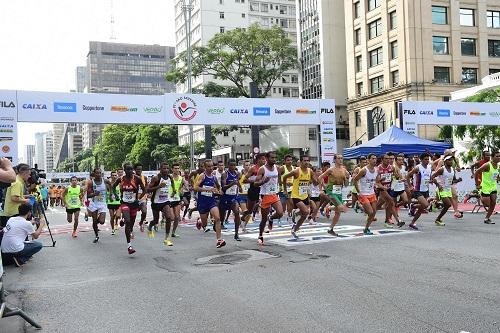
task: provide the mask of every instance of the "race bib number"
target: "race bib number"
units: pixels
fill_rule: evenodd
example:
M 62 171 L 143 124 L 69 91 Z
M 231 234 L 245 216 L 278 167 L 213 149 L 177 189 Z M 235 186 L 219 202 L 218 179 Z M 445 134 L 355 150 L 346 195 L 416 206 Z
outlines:
M 492 172 L 491 180 L 495 182 L 497 182 L 499 174 L 498 172 L 494 172 L 493 174 Z
M 338 185 L 333 185 L 332 188 L 332 193 L 335 194 L 340 194 L 338 195 L 342 194 L 342 187 Z
M 131 203 L 135 202 L 135 192 L 131 191 L 124 191 L 123 194 L 123 201 L 126 202 Z
M 427 177 L 423 179 L 423 184 L 425 188 L 428 188 L 430 183 L 430 178 Z
M 269 194 L 273 194 L 277 193 L 277 188 L 276 184 L 272 184 L 271 185 L 270 184 L 268 188 L 268 192 Z
M 244 184 L 242 184 L 242 190 L 244 193 L 248 192 L 249 188 L 250 188 L 250 184 L 246 183 Z
M 202 195 L 208 197 L 212 197 L 213 195 L 213 193 L 212 192 L 208 192 L 204 191 L 199 193 Z M 206 189 L 213 189 L 213 187 L 204 185 L 203 188 Z
M 80 201 L 78 197 L 71 197 L 69 201 L 69 205 L 72 206 L 78 206 L 78 205 Z
M 301 196 L 308 195 L 309 191 L 309 186 L 305 185 L 301 185 L 303 186 L 299 186 L 298 193 L 299 191 L 299 196 Z
M 105 202 L 105 197 L 100 195 L 94 197 L 94 202 L 101 203 Z
M 320 196 L 320 192 L 319 188 L 315 187 L 310 189 L 310 193 L 311 197 L 314 197 L 315 198 Z
M 158 196 L 159 200 L 163 201 L 168 200 L 169 194 L 169 189 L 165 187 L 163 187 L 159 189 L 159 193 Z
M 399 191 L 403 191 L 405 189 L 405 185 L 404 181 L 400 180 L 399 180 L 397 181 L 396 182 L 394 187 L 394 191 L 399 192 Z
M 226 194 L 229 195 L 236 195 L 237 193 L 237 185 L 233 185 L 235 186 L 232 186 L 226 190 Z
M 382 178 L 382 182 L 387 183 L 391 182 L 392 178 L 392 174 L 390 173 L 384 173 L 381 178 Z

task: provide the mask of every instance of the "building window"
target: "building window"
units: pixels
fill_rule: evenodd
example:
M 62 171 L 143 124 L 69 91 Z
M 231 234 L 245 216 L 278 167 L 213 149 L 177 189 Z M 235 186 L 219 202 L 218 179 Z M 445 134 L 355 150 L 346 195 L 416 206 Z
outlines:
M 396 59 L 398 56 L 398 42 L 396 41 L 394 41 L 390 43 L 391 51 L 391 59 Z
M 386 117 L 385 113 L 382 108 L 378 107 L 376 107 L 372 110 L 373 130 L 374 137 L 379 135 L 383 133 L 386 129 Z
M 391 73 L 392 85 L 393 87 L 398 85 L 399 83 L 399 72 L 400 71 L 396 70 L 392 72 Z
M 447 17 L 447 7 L 436 6 L 432 6 L 432 23 L 435 24 L 444 25 L 448 24 Z
M 370 58 L 370 67 L 373 67 L 383 63 L 383 58 L 382 47 L 378 48 L 369 52 Z
M 225 16 L 224 12 L 219 12 L 220 19 L 224 19 L 225 17 Z
M 434 67 L 434 80 L 439 83 L 450 83 L 450 72 L 448 67 Z
M 259 3 L 254 2 L 250 2 L 250 11 L 259 11 Z M 263 9 L 262 11 L 264 11 Z
M 368 2 L 368 10 L 370 11 L 380 6 L 381 4 L 381 0 L 367 0 Z
M 488 10 L 487 13 L 487 27 L 490 28 L 500 28 L 500 11 L 492 11 Z
M 470 9 L 460 8 L 460 25 L 465 26 L 475 26 L 475 20 L 474 13 L 474 9 Z
M 381 35 L 382 31 L 382 23 L 381 19 L 379 19 L 377 20 L 372 22 L 368 24 L 369 35 L 369 39 L 372 39 L 376 37 Z
M 496 74 L 496 73 L 500 73 L 500 68 L 496 69 L 497 68 L 490 68 L 489 71 L 489 75 Z
M 397 20 L 396 11 L 392 11 L 394 12 L 389 13 L 389 16 L 390 30 L 397 28 Z
M 434 54 L 439 54 L 441 55 L 448 54 L 448 39 L 447 37 L 437 36 L 433 36 L 433 50 Z
M 489 57 L 500 57 L 500 40 L 488 40 L 488 53 Z
M 360 16 L 360 1 L 359 1 L 355 3 L 354 4 L 354 18 L 359 18 Z
M 220 27 L 220 33 L 224 33 L 225 31 L 225 27 Z
M 246 14 L 244 13 L 241 14 L 243 19 L 244 18 L 246 17 Z
M 355 46 L 360 45 L 361 39 L 361 35 L 360 37 L 361 32 L 360 29 L 356 29 L 354 34 Z
M 360 82 L 356 84 L 357 96 L 361 96 L 363 93 L 363 82 Z
M 336 128 L 336 139 L 339 140 L 348 140 L 350 139 L 349 134 L 349 128 Z
M 476 54 L 476 40 L 471 38 L 462 38 L 461 41 L 461 51 L 462 55 L 467 56 L 475 56 Z
M 313 141 L 317 139 L 317 133 L 316 128 L 312 127 L 309 127 L 308 130 L 308 134 L 309 140 Z
M 384 82 L 384 80 L 383 75 L 374 78 L 370 80 L 371 88 L 371 93 L 375 93 L 379 92 L 383 90 Z
M 462 82 L 465 84 L 477 84 L 477 68 L 462 68 Z
M 356 111 L 355 114 L 355 125 L 356 127 L 360 127 L 361 125 L 361 115 L 360 111 Z
M 356 72 L 358 73 L 362 71 L 362 57 L 361 55 L 356 57 Z
M 269 10 L 269 4 L 261 4 L 260 9 L 261 12 L 268 12 Z M 258 4 L 255 4 L 256 8 L 257 8 L 256 11 L 258 11 Z M 272 7 L 271 8 L 272 10 Z
M 281 5 L 280 4 L 280 8 L 279 10 L 280 14 L 287 14 L 287 6 Z

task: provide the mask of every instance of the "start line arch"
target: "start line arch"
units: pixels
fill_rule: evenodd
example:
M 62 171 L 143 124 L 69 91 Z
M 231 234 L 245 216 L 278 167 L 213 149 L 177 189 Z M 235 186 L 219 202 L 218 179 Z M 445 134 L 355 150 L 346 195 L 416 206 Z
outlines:
M 418 101 L 407 101 L 401 103 L 400 115 L 403 130 L 413 135 L 418 136 L 418 125 L 472 125 L 495 126 L 500 126 L 500 103 L 484 103 L 462 102 L 440 102 Z
M 323 161 L 332 159 L 337 150 L 336 143 L 336 130 L 335 99 L 287 99 L 211 98 L 195 94 L 136 95 L 89 93 L 66 93 L 11 90 L 0 90 L 0 156 L 10 158 L 16 165 L 18 156 L 17 145 L 17 122 L 51 123 L 135 124 L 186 125 L 320 125 L 320 154 Z

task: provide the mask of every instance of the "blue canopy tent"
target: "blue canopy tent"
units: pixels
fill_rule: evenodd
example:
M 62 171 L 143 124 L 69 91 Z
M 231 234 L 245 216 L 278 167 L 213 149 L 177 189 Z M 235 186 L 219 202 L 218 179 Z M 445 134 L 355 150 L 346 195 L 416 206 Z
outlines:
M 371 153 L 375 153 L 378 157 L 387 152 L 402 153 L 409 155 L 420 154 L 425 152 L 438 153 L 442 154 L 444 150 L 450 148 L 450 144 L 442 142 L 437 142 L 420 138 L 407 133 L 401 129 L 395 126 L 392 126 L 381 134 L 367 142 L 352 148 L 345 148 L 343 151 L 343 155 L 344 159 L 354 159 L 364 155 L 365 156 Z

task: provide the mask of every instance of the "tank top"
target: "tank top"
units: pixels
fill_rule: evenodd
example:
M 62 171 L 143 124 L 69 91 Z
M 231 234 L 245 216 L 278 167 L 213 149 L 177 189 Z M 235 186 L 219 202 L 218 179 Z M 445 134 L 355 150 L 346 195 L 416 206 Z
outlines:
M 212 175 L 213 176 L 209 176 L 205 174 L 204 173 L 204 178 L 200 185 L 201 188 L 210 189 L 212 189 L 216 187 L 216 177 Z M 214 193 L 202 191 L 203 192 L 199 192 L 199 200 L 208 200 L 213 198 Z
M 81 206 L 81 202 L 80 197 L 81 189 L 79 185 L 75 187 L 69 186 L 67 192 L 66 196 L 66 200 L 69 209 L 73 209 L 80 208 Z
M 309 168 L 304 172 L 300 167 L 298 173 L 299 173 L 298 177 L 294 178 L 293 182 L 292 193 L 291 197 L 294 199 L 298 199 L 303 200 L 307 199 L 309 195 L 309 190 L 311 182 L 311 169 Z
M 278 169 L 276 165 L 273 165 L 273 170 L 269 171 L 267 167 L 265 164 L 262 168 L 264 169 L 264 174 L 263 179 L 268 178 L 270 179 L 265 183 L 261 185 L 260 190 L 260 194 L 263 195 L 270 195 L 278 193 L 278 176 L 279 174 Z
M 365 167 L 363 168 L 367 171 L 366 172 L 365 176 L 361 177 L 359 181 L 359 187 L 360 193 L 358 194 L 365 195 L 371 195 L 375 193 L 374 191 L 374 187 L 378 172 L 376 167 L 372 173 L 368 168 L 369 167 Z
M 132 204 L 137 202 L 138 196 L 138 189 L 137 180 L 136 176 L 133 176 L 132 179 L 128 179 L 123 176 L 122 177 L 120 181 L 121 202 L 124 203 Z
M 118 205 L 120 204 L 120 200 L 121 194 L 119 186 L 118 188 L 116 188 L 114 192 L 112 191 L 108 192 L 107 199 L 107 204 L 114 205 Z
M 141 179 L 141 180 L 144 186 L 146 186 L 146 178 L 145 176 L 141 174 L 142 175 L 138 177 Z M 142 188 L 139 187 L 138 190 L 138 194 L 141 195 L 143 191 L 142 192 Z M 147 196 L 143 196 L 141 200 L 142 201 L 143 201 L 147 200 Z
M 448 171 L 444 165 L 443 167 L 443 173 L 440 178 L 440 184 L 443 188 L 443 191 L 449 192 L 450 191 L 453 183 L 453 179 L 455 178 L 455 172 L 451 166 L 451 172 Z
M 157 175 L 160 187 L 154 191 L 153 202 L 157 204 L 168 202 L 173 191 L 171 181 L 168 175 L 164 177 L 161 174 Z
M 489 166 L 488 169 L 489 170 L 482 173 L 481 188 L 481 189 L 483 193 L 488 194 L 492 192 L 497 190 L 497 180 L 499 173 L 499 169 L 497 164 L 497 168 L 494 168 L 492 163 L 488 162 Z
M 222 173 L 219 172 L 217 168 L 214 173 L 217 180 L 220 185 L 221 183 L 221 181 Z
M 250 184 L 248 183 L 244 183 L 245 177 L 245 175 L 241 175 L 239 182 L 241 187 L 241 190 L 240 195 L 247 195 L 248 193 L 248 189 L 250 188 Z
M 180 201 L 181 190 L 184 182 L 183 179 L 183 177 L 179 176 L 178 177 L 177 181 L 173 176 L 174 187 L 171 187 L 169 194 L 171 202 L 172 201 Z M 173 194 L 174 188 L 176 192 L 174 196 Z
M 107 193 L 106 185 L 103 179 L 102 178 L 100 184 L 97 184 L 95 180 L 92 180 L 93 191 L 96 192 L 97 190 L 100 194 L 91 198 L 94 203 L 100 205 L 105 205 L 106 203 L 106 196 L 107 198 L 106 191 Z
M 290 177 L 286 179 L 288 193 L 289 192 L 292 190 L 293 181 L 293 177 Z M 282 176 L 282 183 L 283 183 L 283 179 L 285 175 L 293 171 L 294 169 L 294 167 L 292 165 L 290 170 L 288 170 L 286 165 L 284 165 L 284 172 Z M 282 184 L 282 188 L 281 191 L 283 191 L 283 186 Z
M 381 184 L 387 189 L 389 189 L 391 185 L 394 171 L 393 165 L 389 165 L 385 168 L 382 164 L 378 166 L 378 173 L 380 174 Z
M 228 169 L 226 172 L 227 176 L 226 181 L 226 185 L 238 180 L 238 173 L 232 174 Z M 234 185 L 226 189 L 225 194 L 225 195 L 232 196 L 236 196 L 238 193 L 238 185 Z
M 429 191 L 429 187 L 430 179 L 432 171 L 432 168 L 430 164 L 426 168 L 421 165 L 423 164 L 420 164 L 416 167 L 418 167 L 419 171 L 414 177 L 414 184 L 416 191 L 422 192 L 426 192 Z

